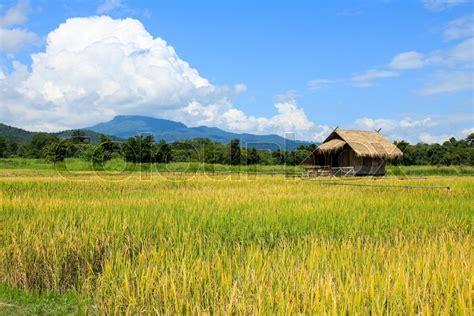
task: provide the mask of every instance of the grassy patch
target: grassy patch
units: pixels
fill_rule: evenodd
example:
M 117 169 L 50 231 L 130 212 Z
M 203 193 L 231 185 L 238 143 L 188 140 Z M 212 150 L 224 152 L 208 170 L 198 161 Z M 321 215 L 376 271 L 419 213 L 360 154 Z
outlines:
M 474 176 L 474 166 L 387 166 L 387 175 L 404 176 Z
M 126 162 L 121 159 L 113 159 L 107 162 L 102 166 L 93 165 L 91 162 L 77 158 L 69 158 L 62 162 L 55 165 L 44 160 L 40 159 L 9 158 L 7 159 L 0 159 L 0 169 L 17 169 L 40 170 L 55 170 L 60 172 L 93 171 L 120 172 L 134 173 L 135 172 L 176 172 L 199 173 L 205 172 L 208 173 L 240 173 L 244 172 L 253 173 L 298 173 L 304 171 L 301 166 L 263 165 L 251 165 L 247 166 L 239 165 L 235 166 L 216 164 L 210 164 L 195 162 L 177 162 L 166 164 L 152 164 L 148 163 L 138 164 Z
M 179 172 L 192 173 L 225 173 L 272 174 L 276 173 L 281 174 L 292 174 L 297 175 L 301 174 L 304 170 L 302 166 L 263 165 L 236 166 L 216 164 L 210 164 L 195 162 L 177 162 L 166 164 L 140 164 L 128 163 L 121 159 L 112 159 L 102 166 L 95 166 L 90 162 L 77 158 L 68 158 L 64 162 L 54 165 L 44 160 L 40 159 L 10 158 L 6 159 L 0 159 L 0 169 L 31 170 L 52 170 L 60 173 L 89 171 L 111 173 L 167 173 Z M 387 175 L 398 176 L 474 176 L 474 166 L 399 166 L 387 165 Z
M 0 315 L 30 315 L 34 314 L 55 315 L 69 315 L 86 314 L 86 301 L 78 299 L 80 298 L 75 294 L 70 293 L 61 295 L 52 293 L 44 294 L 40 294 L 31 291 L 21 290 L 3 283 L 0 283 Z

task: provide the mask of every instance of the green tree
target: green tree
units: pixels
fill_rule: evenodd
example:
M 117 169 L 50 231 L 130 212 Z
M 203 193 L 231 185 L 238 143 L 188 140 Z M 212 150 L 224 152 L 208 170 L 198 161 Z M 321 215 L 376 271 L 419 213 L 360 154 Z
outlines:
M 298 150 L 304 151 L 308 151 L 312 152 L 317 149 L 317 145 L 313 143 L 310 144 L 305 146 L 306 145 L 299 145 L 297 149 Z
M 7 152 L 8 156 L 16 155 L 18 151 L 19 146 L 15 141 L 11 140 L 8 142 L 7 140 L 7 147 L 8 145 Z
M 63 140 L 63 142 L 56 142 L 50 143 L 43 148 L 43 154 L 46 159 L 51 162 L 55 163 L 63 161 L 66 158 L 68 149 L 66 144 Z
M 247 165 L 252 165 L 257 164 L 260 162 L 260 158 L 258 152 L 255 148 L 252 148 L 248 150 L 247 151 L 246 161 Z
M 42 132 L 39 132 L 34 134 L 30 142 L 26 147 L 26 154 L 28 157 L 35 158 L 44 158 L 44 153 L 43 148 L 48 145 L 54 143 L 59 142 L 59 140 L 57 136 L 50 134 Z
M 428 160 L 431 165 L 437 165 L 441 163 L 445 155 L 446 149 L 441 146 L 442 145 L 436 144 L 432 144 L 428 149 L 426 153 L 426 156 Z
M 120 147 L 118 143 L 114 142 L 110 136 L 101 133 L 100 138 L 100 143 L 96 145 L 93 152 L 92 157 L 94 164 L 102 164 L 107 161 L 111 159 L 113 154 L 120 152 Z
M 98 145 L 93 147 L 92 155 L 91 158 L 94 169 L 101 169 L 107 161 L 111 159 L 111 153 L 105 150 L 104 147 L 99 144 Z
M 7 142 L 5 138 L 0 136 L 0 158 L 4 158 L 8 156 L 8 146 Z
M 466 140 L 467 146 L 474 146 L 474 133 L 469 134 L 466 138 Z
M 280 150 L 274 150 L 276 151 L 272 151 L 272 155 L 273 161 L 274 164 L 281 165 L 285 164 L 285 153 Z
M 133 137 L 128 138 L 126 142 L 122 146 L 122 152 L 126 161 L 135 162 L 139 163 L 142 162 L 146 163 L 147 162 L 152 162 L 153 158 L 153 151 L 154 139 L 152 135 L 146 136 L 138 135 Z
M 172 158 L 172 154 L 171 147 L 167 144 L 165 140 L 162 139 L 156 146 L 155 158 L 155 162 L 160 163 L 167 163 L 171 162 Z
M 120 150 L 120 147 L 118 143 L 113 140 L 110 136 L 103 134 L 101 134 L 100 137 L 100 144 L 104 149 L 106 151 L 112 154 L 112 153 L 117 152 Z
M 241 157 L 240 140 L 238 139 L 234 139 L 232 140 L 231 140 L 229 145 L 230 149 L 230 164 L 233 165 L 239 165 L 241 162 Z

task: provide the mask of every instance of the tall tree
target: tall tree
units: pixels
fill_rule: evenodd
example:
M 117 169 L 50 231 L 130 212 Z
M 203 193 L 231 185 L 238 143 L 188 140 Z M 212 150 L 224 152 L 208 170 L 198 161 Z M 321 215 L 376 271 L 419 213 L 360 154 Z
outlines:
M 155 162 L 160 163 L 169 163 L 172 159 L 172 154 L 171 147 L 167 144 L 165 140 L 162 139 L 156 146 L 155 158 Z
M 154 139 L 152 135 L 146 136 L 138 135 L 133 137 L 128 138 L 126 142 L 122 146 L 122 152 L 126 161 L 137 162 L 137 163 L 144 162 L 152 162 L 153 158 L 153 149 Z
M 0 136 L 0 158 L 4 158 L 8 156 L 7 150 L 8 152 L 8 147 L 7 142 L 5 138 Z
M 10 142 L 7 141 L 7 147 L 8 145 L 7 151 L 7 155 L 16 155 L 19 147 L 17 143 L 13 140 L 8 141 Z
M 45 146 L 59 141 L 58 137 L 54 135 L 42 132 L 38 132 L 40 133 L 35 133 L 32 138 L 31 141 L 26 147 L 27 156 L 28 156 L 32 158 L 42 158 L 44 157 L 44 153 L 43 149 Z
M 54 142 L 47 145 L 43 148 L 43 154 L 46 159 L 54 163 L 64 161 L 65 157 L 66 159 L 68 149 L 67 144 L 63 141 L 59 142 Z
M 250 165 L 257 164 L 260 162 L 260 158 L 258 152 L 255 148 L 250 148 L 252 149 L 247 150 L 247 165 Z
M 106 161 L 111 159 L 113 153 L 118 153 L 120 150 L 120 145 L 116 142 L 109 136 L 101 133 L 100 138 L 100 142 L 96 147 L 96 154 L 94 155 L 100 156 L 102 157 L 101 161 Z
M 469 134 L 466 138 L 466 142 L 468 146 L 474 146 L 474 133 Z
M 241 159 L 240 140 L 238 139 L 234 139 L 230 141 L 230 164 L 233 165 L 237 165 L 241 163 Z

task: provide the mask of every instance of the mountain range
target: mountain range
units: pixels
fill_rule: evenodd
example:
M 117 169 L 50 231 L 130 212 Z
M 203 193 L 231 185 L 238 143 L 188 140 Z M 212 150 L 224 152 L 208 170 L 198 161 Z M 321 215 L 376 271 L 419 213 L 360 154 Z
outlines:
M 33 135 L 40 132 L 33 132 L 29 131 L 19 128 L 0 123 L 0 137 L 10 140 L 20 144 L 27 143 L 32 139 Z M 100 141 L 100 133 L 95 132 L 90 130 L 81 129 L 84 133 L 86 138 L 90 140 L 94 145 Z M 55 135 L 62 139 L 70 138 L 72 134 L 73 130 L 68 130 L 59 132 L 49 133 L 48 134 Z M 113 139 L 120 141 L 121 139 L 112 136 Z
M 111 120 L 81 129 L 90 138 L 93 143 L 97 142 L 101 134 L 106 134 L 112 136 L 119 141 L 137 135 L 153 135 L 156 141 L 163 139 L 169 143 L 184 140 L 189 140 L 197 138 L 208 138 L 216 142 L 223 143 L 228 143 L 233 139 L 239 139 L 242 147 L 273 150 L 280 149 L 293 150 L 300 145 L 306 145 L 310 142 L 290 140 L 274 134 L 268 135 L 258 135 L 246 133 L 236 133 L 228 132 L 218 128 L 205 126 L 193 127 L 188 127 L 182 123 L 171 120 L 134 115 L 118 115 Z M 22 142 L 30 140 L 34 132 L 29 132 L 22 129 L 12 127 L 0 123 L 0 135 L 18 142 Z M 54 133 L 52 133 L 62 138 L 66 138 L 71 135 L 72 130 Z
M 239 139 L 242 147 L 246 147 L 271 150 L 280 149 L 292 150 L 302 144 L 310 144 L 307 142 L 289 140 L 277 135 L 259 135 L 244 133 L 231 133 L 215 127 L 200 126 L 198 127 L 188 127 L 182 123 L 170 120 L 143 116 L 131 115 L 120 115 L 115 117 L 110 121 L 85 128 L 95 132 L 102 133 L 122 138 L 126 138 L 140 134 L 152 134 L 156 140 L 164 139 L 167 142 L 173 142 L 198 138 L 208 138 L 216 142 L 223 143 L 227 143 L 234 139 Z

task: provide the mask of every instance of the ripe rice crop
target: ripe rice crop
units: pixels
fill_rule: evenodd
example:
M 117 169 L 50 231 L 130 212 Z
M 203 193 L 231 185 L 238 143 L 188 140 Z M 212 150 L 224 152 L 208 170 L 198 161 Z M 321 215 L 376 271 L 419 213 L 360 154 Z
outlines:
M 470 314 L 473 310 L 474 270 L 473 223 L 474 177 L 404 180 L 403 185 L 450 185 L 451 191 L 443 190 L 322 186 L 319 182 L 264 175 L 195 176 L 132 175 L 125 177 L 118 175 L 99 177 L 91 173 L 77 174 L 67 179 L 50 172 L 0 170 L 0 281 L 10 286 L 39 293 L 72 293 L 88 298 L 85 309 L 90 313 L 224 313 L 269 314 L 319 313 Z M 400 184 L 400 179 L 355 180 L 359 183 Z

